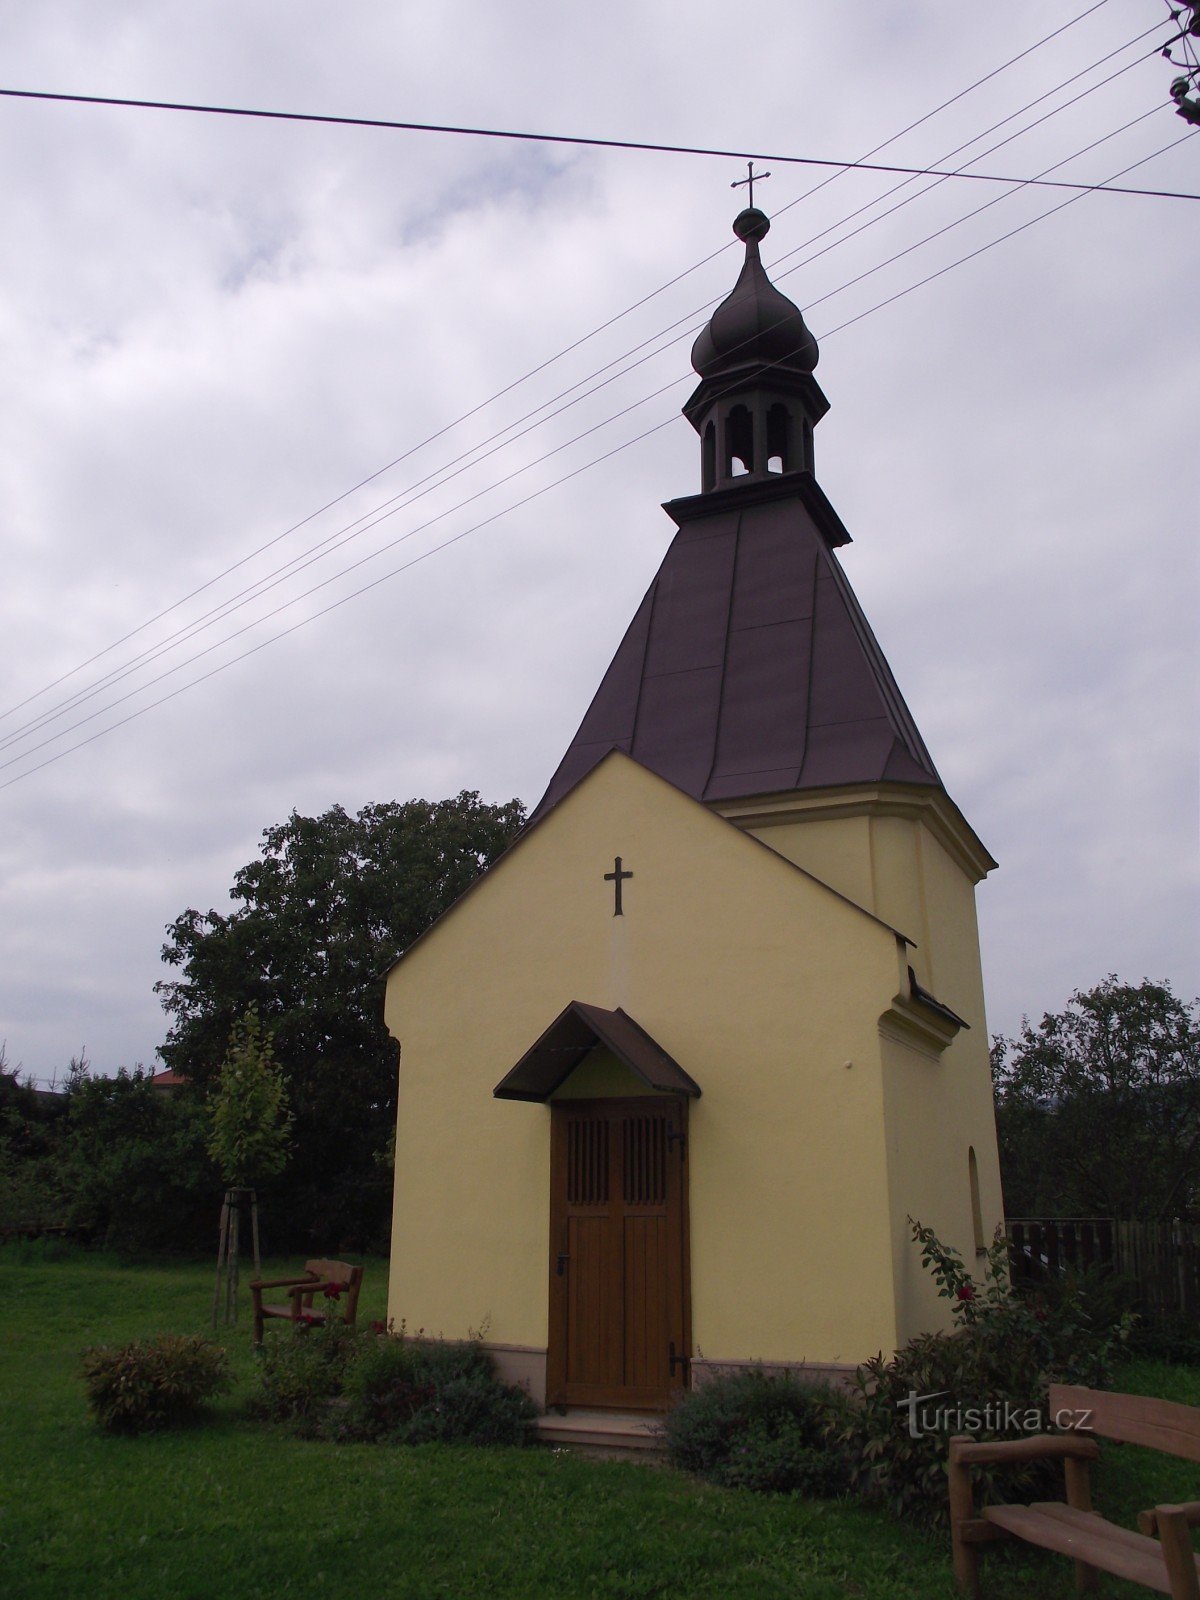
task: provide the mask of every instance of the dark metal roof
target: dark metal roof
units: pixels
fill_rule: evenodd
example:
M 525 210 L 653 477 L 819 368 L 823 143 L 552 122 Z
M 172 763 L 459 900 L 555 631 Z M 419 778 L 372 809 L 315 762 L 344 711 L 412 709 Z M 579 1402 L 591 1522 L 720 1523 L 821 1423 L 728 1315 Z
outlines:
M 746 244 L 746 258 L 732 293 L 721 303 L 692 346 L 691 359 L 694 370 L 705 379 L 755 366 L 782 367 L 802 373 L 811 373 L 819 358 L 818 346 L 798 307 L 771 283 L 761 262 L 758 245 L 771 226 L 766 215 L 755 208 L 743 211 L 733 222 L 734 234 Z
M 918 982 L 914 970 L 910 964 L 908 971 L 911 995 L 916 1002 L 927 1007 L 948 1023 L 955 1027 L 970 1030 L 970 1024 L 948 1006 L 938 1000 Z
M 833 549 L 850 538 L 810 473 L 802 470 L 734 489 L 676 500 L 665 508 L 680 528 L 610 665 L 585 718 L 530 820 L 544 814 L 614 746 L 694 797 L 711 802 L 796 790 L 884 782 L 941 786 L 941 780 Z
M 493 1090 L 496 1098 L 541 1102 L 549 1099 L 591 1049 L 602 1044 L 652 1089 L 699 1097 L 701 1088 L 642 1028 L 621 1009 L 612 1011 L 573 1000 Z

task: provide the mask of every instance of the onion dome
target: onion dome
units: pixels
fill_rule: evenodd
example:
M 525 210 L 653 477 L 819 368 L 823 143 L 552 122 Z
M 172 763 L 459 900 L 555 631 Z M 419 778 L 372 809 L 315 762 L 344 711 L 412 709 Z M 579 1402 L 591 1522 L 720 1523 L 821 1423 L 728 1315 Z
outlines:
M 811 373 L 818 361 L 818 347 L 798 307 L 771 283 L 761 262 L 758 245 L 771 226 L 768 217 L 755 207 L 742 211 L 734 221 L 733 231 L 746 245 L 745 263 L 734 287 L 696 339 L 690 356 L 695 371 L 705 379 L 755 366 L 782 367 L 794 372 Z

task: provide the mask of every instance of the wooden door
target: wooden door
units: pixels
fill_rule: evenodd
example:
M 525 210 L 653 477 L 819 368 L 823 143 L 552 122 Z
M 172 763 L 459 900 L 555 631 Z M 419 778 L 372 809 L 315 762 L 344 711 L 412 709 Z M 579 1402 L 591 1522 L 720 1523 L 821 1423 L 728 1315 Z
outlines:
M 552 1107 L 550 1314 L 547 1399 L 550 1403 L 663 1411 L 684 1384 L 689 1352 L 686 1201 L 686 1101 L 659 1097 L 559 1102 Z

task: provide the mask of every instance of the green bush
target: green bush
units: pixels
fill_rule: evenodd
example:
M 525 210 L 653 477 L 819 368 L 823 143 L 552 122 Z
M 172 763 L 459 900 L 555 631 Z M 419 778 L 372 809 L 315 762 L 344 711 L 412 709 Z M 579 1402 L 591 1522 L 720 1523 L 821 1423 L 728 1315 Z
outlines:
M 347 1369 L 358 1353 L 365 1336 L 338 1320 L 315 1326 L 303 1325 L 267 1336 L 260 1351 L 259 1386 L 249 1405 L 252 1413 L 270 1421 L 319 1422 L 330 1401 L 341 1396 Z
M 198 1336 L 162 1335 L 118 1347 L 96 1346 L 83 1353 L 83 1374 L 89 1407 L 99 1424 L 110 1432 L 136 1433 L 165 1428 L 193 1418 L 208 1399 L 231 1388 L 227 1352 L 210 1341 Z
M 488 1446 L 523 1444 L 526 1436 L 525 1424 L 537 1411 L 524 1391 L 499 1382 L 492 1359 L 476 1340 L 460 1341 L 413 1339 L 386 1335 L 373 1337 L 347 1370 L 345 1388 L 346 1408 L 337 1430 L 343 1436 L 408 1444 L 439 1442 Z
M 492 1359 L 476 1340 L 454 1341 L 406 1338 L 372 1330 L 360 1332 L 335 1323 L 279 1335 L 263 1347 L 260 1388 L 251 1409 L 268 1419 L 295 1421 L 303 1431 L 344 1441 L 381 1441 L 404 1444 L 438 1441 L 482 1445 L 519 1445 L 525 1441 L 525 1422 L 537 1413 L 524 1391 L 506 1386 L 497 1379 Z
M 827 1386 L 784 1375 L 773 1377 L 756 1368 L 715 1378 L 682 1399 L 666 1419 L 665 1432 L 669 1460 L 675 1466 L 726 1486 L 818 1496 L 836 1495 L 848 1488 L 849 1472 L 844 1456 L 829 1443 L 847 1403 Z
M 495 1376 L 481 1373 L 464 1373 L 435 1386 L 429 1402 L 414 1412 L 412 1420 L 397 1437 L 410 1444 L 436 1442 L 492 1447 L 499 1446 L 521 1446 L 527 1442 L 526 1423 L 536 1416 L 537 1410 L 524 1390 L 501 1383 Z
M 85 1062 L 73 1062 L 65 1093 L 66 1110 L 55 1157 L 56 1179 L 65 1197 L 63 1218 L 75 1233 L 100 1246 L 129 1256 L 208 1248 L 213 1228 L 214 1192 L 220 1192 L 220 1180 L 204 1149 L 207 1126 L 203 1110 L 186 1089 L 164 1093 L 154 1087 L 149 1071 L 121 1069 L 113 1078 L 93 1077 Z
M 1132 1327 L 1132 1317 L 1091 1319 L 1078 1285 L 1059 1285 L 1053 1297 L 1017 1295 L 1009 1282 L 1006 1241 L 999 1237 L 986 1254 L 982 1282 L 971 1279 L 957 1254 L 943 1246 L 931 1230 L 913 1223 L 913 1236 L 922 1247 L 922 1263 L 933 1271 L 941 1295 L 952 1302 L 956 1326 L 952 1332 L 920 1335 L 887 1359 L 879 1355 L 858 1369 L 855 1406 L 843 1423 L 839 1441 L 855 1462 L 856 1487 L 903 1517 L 937 1525 L 947 1519 L 946 1464 L 949 1438 L 958 1432 L 991 1439 L 1048 1431 L 1048 1388 L 1053 1381 L 1103 1387 Z M 1020 1500 L 1054 1498 L 1061 1489 L 1061 1470 L 1054 1463 L 1036 1462 L 978 1473 L 985 1498 Z
M 366 1440 L 391 1440 L 400 1438 L 415 1414 L 432 1400 L 435 1391 L 427 1376 L 418 1371 L 418 1347 L 402 1338 L 377 1335 L 359 1349 L 345 1377 L 345 1410 L 335 1430 L 340 1436 Z

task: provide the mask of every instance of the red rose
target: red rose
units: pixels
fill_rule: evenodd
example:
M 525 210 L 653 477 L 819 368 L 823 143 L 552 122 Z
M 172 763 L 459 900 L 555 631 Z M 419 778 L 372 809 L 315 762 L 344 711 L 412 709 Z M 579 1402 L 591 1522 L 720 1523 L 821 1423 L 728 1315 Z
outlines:
M 959 1286 L 957 1293 L 957 1297 L 960 1302 L 968 1302 L 974 1299 L 975 1295 L 975 1285 L 969 1280 Z
M 323 1291 L 324 1297 L 331 1300 L 335 1300 L 339 1299 L 342 1292 L 342 1285 L 332 1282 L 325 1285 Z

